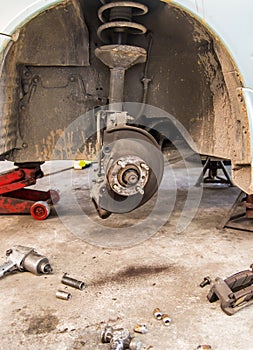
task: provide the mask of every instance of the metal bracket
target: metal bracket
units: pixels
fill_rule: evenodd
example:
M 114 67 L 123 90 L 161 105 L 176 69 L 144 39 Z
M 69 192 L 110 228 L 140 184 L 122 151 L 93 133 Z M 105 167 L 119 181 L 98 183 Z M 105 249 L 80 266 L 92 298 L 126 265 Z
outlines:
M 218 277 L 216 279 L 207 296 L 208 300 L 212 303 L 219 299 L 221 304 L 221 309 L 228 315 L 233 315 L 244 307 L 253 304 L 253 272 L 249 270 L 245 270 L 235 274 L 231 276 L 224 280 Z

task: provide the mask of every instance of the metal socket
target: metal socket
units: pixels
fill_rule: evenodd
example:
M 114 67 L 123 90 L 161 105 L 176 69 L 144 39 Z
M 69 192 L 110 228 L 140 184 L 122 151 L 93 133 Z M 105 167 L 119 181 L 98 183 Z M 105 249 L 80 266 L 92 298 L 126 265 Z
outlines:
M 56 293 L 56 297 L 63 300 L 70 300 L 72 296 L 70 293 L 64 291 L 58 290 Z
M 83 290 L 85 287 L 85 283 L 82 281 L 77 280 L 68 276 L 67 277 L 67 273 L 65 273 L 62 278 L 61 282 L 66 285 L 72 287 L 76 289 Z
M 153 313 L 154 317 L 158 320 L 161 320 L 163 315 L 163 314 L 159 308 L 155 308 L 153 311 Z
M 166 314 L 163 314 L 162 317 L 163 324 L 166 326 L 169 326 L 171 322 L 171 318 L 168 318 L 170 317 Z

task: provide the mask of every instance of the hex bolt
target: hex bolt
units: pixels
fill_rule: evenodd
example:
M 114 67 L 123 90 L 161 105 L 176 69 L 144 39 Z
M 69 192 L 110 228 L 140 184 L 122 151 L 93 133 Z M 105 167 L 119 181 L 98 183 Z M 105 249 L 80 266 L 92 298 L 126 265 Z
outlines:
M 202 288 L 204 288 L 206 286 L 211 284 L 211 278 L 209 276 L 205 276 L 207 277 L 204 277 L 203 281 L 201 282 L 199 286 Z
M 117 162 L 117 163 L 120 167 L 124 169 L 125 168 L 125 164 L 120 160 L 118 161 Z
M 149 171 L 149 168 L 147 164 L 146 163 L 142 163 L 140 164 L 141 168 L 142 168 L 147 171 Z
M 69 293 L 64 291 L 58 290 L 56 293 L 56 298 L 64 300 L 68 300 L 67 301 L 71 299 L 72 295 Z
M 144 191 L 140 186 L 137 186 L 136 188 L 136 192 L 137 191 L 143 196 L 145 192 Z
M 136 324 L 134 327 L 134 332 L 142 334 L 146 334 L 148 332 L 147 325 L 145 324 Z
M 62 278 L 61 281 L 64 284 L 68 286 L 72 287 L 76 289 L 83 290 L 85 287 L 85 283 L 82 281 L 77 280 L 68 276 L 67 277 L 67 273 L 65 273 Z
M 154 317 L 158 320 L 161 320 L 163 315 L 163 314 L 159 308 L 155 308 L 153 311 L 153 313 Z
M 120 339 L 115 339 L 113 337 L 110 343 L 110 350 L 124 350 L 124 341 Z
M 142 342 L 138 339 L 137 338 L 133 337 L 130 342 L 129 347 L 130 350 L 141 350 L 142 348 Z
M 121 191 L 120 187 L 116 184 L 113 185 L 113 190 L 120 193 Z
M 162 317 L 163 324 L 166 326 L 169 326 L 171 324 L 171 320 L 167 314 L 163 314 Z

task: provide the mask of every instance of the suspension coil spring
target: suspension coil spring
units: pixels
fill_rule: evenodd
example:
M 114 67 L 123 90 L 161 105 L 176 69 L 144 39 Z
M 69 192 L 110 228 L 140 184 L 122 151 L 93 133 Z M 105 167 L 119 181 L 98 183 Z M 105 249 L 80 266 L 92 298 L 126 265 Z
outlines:
M 141 16 L 147 14 L 149 10 L 148 7 L 143 4 L 137 2 L 129 1 L 111 1 L 101 0 L 102 4 L 103 4 L 98 11 L 98 16 L 100 20 L 103 24 L 98 28 L 97 34 L 101 41 L 108 43 L 108 35 L 115 36 L 118 44 L 122 44 L 123 41 L 125 41 L 128 34 L 136 35 L 140 34 L 144 34 L 148 31 L 144 25 L 132 21 L 132 17 Z

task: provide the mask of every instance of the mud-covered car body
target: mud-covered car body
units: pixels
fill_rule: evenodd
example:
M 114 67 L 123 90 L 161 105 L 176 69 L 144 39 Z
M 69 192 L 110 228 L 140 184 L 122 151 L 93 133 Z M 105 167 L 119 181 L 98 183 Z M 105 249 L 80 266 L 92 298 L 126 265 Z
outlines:
M 137 64 L 126 72 L 123 101 L 143 103 L 157 107 L 169 113 L 185 127 L 193 141 L 195 149 L 198 153 L 231 160 L 233 182 L 249 195 L 253 193 L 252 163 L 253 103 L 253 60 L 252 21 L 253 1 L 220 0 L 141 0 L 135 3 L 147 6 L 148 12 L 133 19 L 147 29 L 146 35 L 129 35 L 128 45 L 143 47 L 148 51 L 148 64 Z M 90 113 L 84 127 L 65 132 L 69 125 L 81 115 L 108 103 L 110 80 L 110 71 L 95 54 L 96 49 L 104 45 L 97 32 L 102 23 L 98 15 L 100 8 L 111 1 L 89 0 L 12 0 L 0 2 L 1 17 L 0 22 L 0 156 L 1 160 L 7 159 L 18 163 L 41 162 L 53 159 L 94 159 L 98 147 L 96 137 L 90 137 L 96 130 L 95 120 Z M 65 147 L 55 149 L 58 138 L 64 133 Z M 164 123 L 164 118 L 160 121 L 157 115 L 157 124 Z M 148 80 L 146 89 L 143 78 Z

